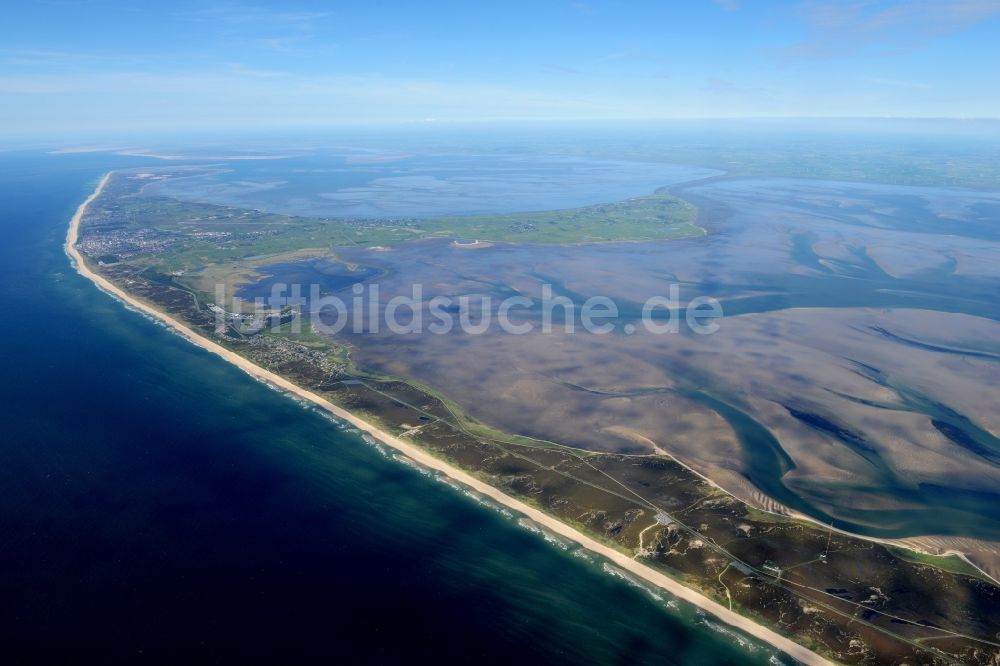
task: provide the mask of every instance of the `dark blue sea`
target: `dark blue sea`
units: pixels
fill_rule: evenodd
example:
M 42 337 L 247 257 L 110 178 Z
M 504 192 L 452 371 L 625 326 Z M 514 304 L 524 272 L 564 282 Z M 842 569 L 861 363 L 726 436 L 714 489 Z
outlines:
M 109 168 L 148 164 L 142 158 L 4 152 L 0 157 L 0 288 L 3 305 L 0 462 L 0 662 L 241 661 L 320 659 L 342 663 L 455 662 L 732 664 L 768 662 L 773 652 L 726 631 L 693 610 L 614 576 L 601 562 L 558 548 L 497 511 L 379 452 L 355 434 L 254 380 L 103 294 L 73 271 L 61 247 L 70 215 Z

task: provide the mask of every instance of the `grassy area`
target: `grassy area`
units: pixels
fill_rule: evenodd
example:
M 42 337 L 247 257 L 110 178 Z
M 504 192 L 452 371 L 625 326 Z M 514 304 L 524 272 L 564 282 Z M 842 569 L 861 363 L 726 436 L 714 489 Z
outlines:
M 330 337 L 322 335 L 314 330 L 310 317 L 297 316 L 293 321 L 285 322 L 273 327 L 269 326 L 262 331 L 260 335 L 279 337 L 312 348 L 328 350 L 332 354 L 346 358 L 346 348 L 333 341 Z M 293 330 L 298 327 L 298 331 Z
M 887 546 L 888 550 L 896 557 L 902 560 L 916 564 L 925 565 L 951 573 L 963 575 L 993 583 L 993 581 L 981 571 L 963 558 L 956 555 L 935 555 L 893 546 Z
M 421 238 L 439 237 L 500 242 L 560 244 L 687 238 L 704 234 L 704 230 L 695 224 L 696 206 L 669 194 L 657 193 L 618 202 L 564 210 L 496 215 L 458 216 L 397 220 L 307 218 L 159 198 L 135 198 L 122 201 L 126 217 L 142 228 L 150 228 L 172 235 L 177 243 L 166 252 L 157 253 L 154 259 L 166 272 L 189 270 L 195 267 L 235 262 L 254 257 L 275 255 L 309 248 L 324 249 L 349 246 L 391 246 Z
M 509 242 L 540 243 L 564 243 L 630 241 L 681 238 L 702 235 L 705 231 L 695 224 L 697 209 L 692 204 L 668 194 L 659 193 L 618 202 L 565 210 L 512 214 L 434 218 L 427 221 L 427 235 Z

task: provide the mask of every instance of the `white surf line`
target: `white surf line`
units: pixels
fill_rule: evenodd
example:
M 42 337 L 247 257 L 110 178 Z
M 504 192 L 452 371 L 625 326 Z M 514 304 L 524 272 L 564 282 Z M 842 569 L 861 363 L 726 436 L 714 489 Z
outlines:
M 75 263 L 77 271 L 100 288 L 132 307 L 161 321 L 193 344 L 220 357 L 259 379 L 321 407 L 339 419 L 347 422 L 426 467 L 441 473 L 477 492 L 529 518 L 553 532 L 599 555 L 631 573 L 702 609 L 727 624 L 770 645 L 802 664 L 832 666 L 832 662 L 796 642 L 727 608 L 696 591 L 563 523 L 542 511 L 506 494 L 466 472 L 439 459 L 413 444 L 404 441 L 347 411 L 315 393 L 301 387 L 203 336 L 175 318 L 130 295 L 107 279 L 91 270 L 76 247 L 80 223 L 87 208 L 102 192 L 113 172 L 103 177 L 94 191 L 78 208 L 70 222 L 65 248 L 66 252 Z

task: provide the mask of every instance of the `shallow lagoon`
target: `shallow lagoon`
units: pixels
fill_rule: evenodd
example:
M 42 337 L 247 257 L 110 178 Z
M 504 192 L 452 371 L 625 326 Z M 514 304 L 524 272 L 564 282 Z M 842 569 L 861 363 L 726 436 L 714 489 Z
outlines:
M 648 194 L 656 188 L 721 173 L 710 169 L 653 163 L 530 156 L 367 154 L 352 153 L 341 155 L 309 156 L 270 161 L 230 162 L 209 176 L 175 180 L 150 188 L 147 192 L 200 202 L 259 209 L 293 215 L 341 217 L 418 217 L 439 215 L 495 213 L 572 208 Z
M 288 296 L 287 285 L 304 285 L 302 294 L 305 298 L 309 293 L 309 286 L 317 284 L 322 294 L 339 292 L 377 276 L 380 272 L 376 268 L 362 266 L 350 268 L 342 263 L 321 258 L 311 260 L 270 264 L 259 270 L 265 276 L 252 283 L 242 286 L 236 293 L 236 297 L 249 301 L 262 298 L 266 303 L 273 296 L 280 298 Z
M 402 338 L 388 334 L 349 336 L 362 363 L 417 379 L 463 400 L 475 417 L 519 433 L 597 449 L 638 451 L 633 443 L 602 433 L 596 423 L 643 424 L 642 434 L 718 479 L 718 463 L 698 457 L 698 436 L 679 437 L 675 416 L 651 416 L 647 397 L 628 396 L 636 412 L 607 407 L 610 401 L 567 390 L 559 384 L 607 385 L 615 371 L 614 390 L 660 385 L 693 412 L 710 412 L 723 419 L 731 433 L 713 454 L 728 465 L 743 459 L 731 488 L 747 497 L 746 482 L 789 507 L 860 533 L 895 537 L 930 533 L 1000 538 L 1000 520 L 995 517 L 998 439 L 989 404 L 1000 404 L 1000 388 L 989 378 L 997 360 L 1000 280 L 1000 193 L 757 177 L 678 185 L 672 190 L 700 205 L 706 238 L 647 243 L 564 246 L 497 245 L 474 250 L 456 249 L 446 240 L 420 241 L 387 251 L 340 248 L 342 259 L 379 269 L 383 302 L 422 283 L 426 300 L 436 295 L 489 294 L 497 301 L 516 292 L 537 298 L 543 282 L 577 303 L 592 295 L 608 295 L 620 305 L 619 326 L 636 320 L 645 298 L 665 294 L 670 283 L 681 283 L 685 300 L 700 294 L 719 298 L 730 318 L 728 335 L 698 341 L 689 336 L 668 341 L 616 336 L 552 340 L 539 335 L 514 339 L 501 335 Z M 533 405 L 518 395 L 546 395 L 546 411 L 532 418 Z M 569 421 L 545 416 L 556 404 L 579 416 Z M 790 459 L 786 465 L 764 464 L 774 457 Z

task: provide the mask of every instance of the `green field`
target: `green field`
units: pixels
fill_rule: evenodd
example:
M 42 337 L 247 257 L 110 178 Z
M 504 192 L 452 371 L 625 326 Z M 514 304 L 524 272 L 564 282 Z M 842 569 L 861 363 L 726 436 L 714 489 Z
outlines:
M 427 236 L 439 236 L 507 242 L 536 243 L 566 243 L 632 241 L 682 238 L 704 235 L 704 230 L 695 224 L 697 209 L 690 203 L 664 192 L 618 202 L 573 209 L 530 213 L 432 218 L 426 221 Z
M 700 236 L 706 232 L 696 224 L 697 210 L 695 206 L 670 194 L 658 193 L 617 202 L 564 210 L 493 215 L 436 217 L 395 220 L 307 218 L 168 199 L 136 197 L 122 201 L 127 219 L 142 220 L 140 227 L 154 229 L 171 235 L 176 245 L 157 256 L 163 271 L 182 271 L 205 265 L 238 261 L 256 256 L 271 255 L 311 248 L 391 246 L 418 239 L 437 237 L 498 242 L 561 244 L 672 239 Z

